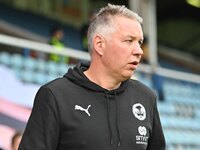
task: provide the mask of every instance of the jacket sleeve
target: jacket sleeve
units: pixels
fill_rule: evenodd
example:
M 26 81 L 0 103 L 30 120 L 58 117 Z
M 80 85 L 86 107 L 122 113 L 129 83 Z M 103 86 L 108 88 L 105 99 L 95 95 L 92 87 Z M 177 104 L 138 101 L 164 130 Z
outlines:
M 164 150 L 166 149 L 166 145 L 164 136 L 160 120 L 158 111 L 157 106 L 156 100 L 155 102 L 154 109 L 153 114 L 154 112 L 153 117 L 153 123 L 152 132 L 149 139 L 148 144 L 147 150 Z
M 59 134 L 60 129 L 59 126 L 59 120 L 56 101 L 54 96 L 49 88 L 45 87 L 41 87 L 37 93 L 34 102 L 33 108 L 29 119 L 24 132 L 23 135 L 19 148 L 19 150 L 56 150 L 57 144 L 58 144 Z

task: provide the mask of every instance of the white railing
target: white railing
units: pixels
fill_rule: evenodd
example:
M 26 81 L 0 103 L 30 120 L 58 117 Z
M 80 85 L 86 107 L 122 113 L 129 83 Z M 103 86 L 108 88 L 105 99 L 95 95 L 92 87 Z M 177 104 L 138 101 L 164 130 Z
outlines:
M 70 48 L 65 47 L 62 51 L 60 51 L 56 50 L 56 48 L 50 45 L 45 43 L 37 42 L 9 36 L 7 35 L 0 34 L 0 43 L 6 45 L 8 45 L 21 48 L 27 48 L 36 51 L 38 51 L 46 53 L 53 53 L 61 55 L 67 56 L 78 59 L 83 60 L 89 61 L 90 60 L 90 56 L 89 53 L 81 51 L 82 50 L 77 50 Z M 183 72 L 167 69 L 160 67 L 158 67 L 153 69 L 156 73 L 165 77 L 181 80 L 192 82 L 200 84 L 200 75 L 196 75 L 194 74 Z M 149 65 L 144 64 L 140 64 L 140 65 L 137 70 L 141 72 L 143 72 L 151 74 L 152 72 L 152 67 Z
M 69 48 L 66 47 L 61 50 L 63 51 L 56 50 L 56 48 L 48 44 L 34 41 L 24 39 L 13 37 L 6 35 L 0 34 L 0 43 L 3 44 L 12 46 L 22 48 L 27 48 L 36 51 L 38 51 L 46 53 L 54 53 L 59 55 L 63 55 L 79 59 L 88 60 L 90 60 L 90 57 L 88 53 L 87 52 L 79 51 L 81 50 L 76 50 Z

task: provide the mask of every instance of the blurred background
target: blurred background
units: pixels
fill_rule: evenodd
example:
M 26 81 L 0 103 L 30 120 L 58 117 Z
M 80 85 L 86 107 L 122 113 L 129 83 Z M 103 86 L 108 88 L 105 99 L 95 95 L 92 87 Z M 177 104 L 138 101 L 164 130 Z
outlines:
M 155 90 L 158 96 L 158 107 L 163 128 L 167 144 L 167 150 L 200 150 L 200 47 L 200 0 L 120 0 L 18 0 L 0 0 L 0 149 L 11 150 L 11 138 L 18 131 L 23 132 L 32 108 L 34 97 L 40 86 L 58 77 L 62 77 L 67 72 L 68 68 L 72 67 L 81 61 L 89 61 L 89 56 L 87 48 L 87 40 L 86 36 L 88 24 L 91 15 L 101 7 L 109 3 L 125 5 L 136 12 L 144 18 L 143 25 L 145 40 L 142 46 L 144 52 L 144 56 L 138 70 L 133 74 L 133 78 L 141 81 L 154 90 Z

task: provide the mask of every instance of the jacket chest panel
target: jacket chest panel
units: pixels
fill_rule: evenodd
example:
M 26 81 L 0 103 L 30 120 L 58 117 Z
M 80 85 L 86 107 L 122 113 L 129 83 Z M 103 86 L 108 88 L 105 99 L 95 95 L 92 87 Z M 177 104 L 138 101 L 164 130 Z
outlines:
M 147 142 L 149 134 L 150 126 L 148 123 L 148 116 L 142 121 L 137 119 L 134 115 L 133 110 L 133 106 L 136 102 L 131 99 L 127 99 L 127 102 L 119 102 L 118 107 L 115 99 L 105 99 L 107 98 L 98 99 L 92 96 L 90 97 L 87 96 L 87 100 L 83 95 L 82 100 L 75 97 L 71 100 L 62 105 L 62 109 L 62 114 L 66 114 L 62 118 L 62 127 L 61 136 L 63 140 L 61 140 L 62 144 L 70 146 L 71 145 L 78 145 L 82 148 L 90 146 L 106 148 L 105 147 L 111 148 L 112 146 L 110 143 L 111 137 L 112 135 L 114 142 L 116 146 L 119 139 L 117 128 L 117 123 L 119 120 L 119 129 L 121 138 L 122 146 L 124 145 L 134 147 L 134 146 L 145 147 L 145 144 L 138 144 L 135 142 Z M 110 128 L 108 127 L 110 122 Z M 101 146 L 104 145 L 104 147 Z

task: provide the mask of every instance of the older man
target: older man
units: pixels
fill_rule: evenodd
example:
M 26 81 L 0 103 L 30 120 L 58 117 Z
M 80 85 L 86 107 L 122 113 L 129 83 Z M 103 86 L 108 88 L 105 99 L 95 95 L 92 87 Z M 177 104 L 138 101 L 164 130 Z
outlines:
M 142 18 L 135 13 L 123 6 L 114 5 L 108 4 L 108 6 L 104 7 L 96 14 L 92 18 L 88 31 L 88 46 L 91 56 L 91 60 L 90 64 L 86 64 L 82 63 L 71 69 L 61 78 L 55 80 L 41 87 L 36 96 L 33 109 L 22 139 L 19 150 L 30 150 L 34 149 L 39 150 L 116 150 L 165 150 L 165 141 L 157 109 L 156 100 L 156 95 L 147 87 L 138 81 L 129 79 L 137 67 L 143 54 L 141 47 L 143 40 L 143 34 L 141 26 Z

